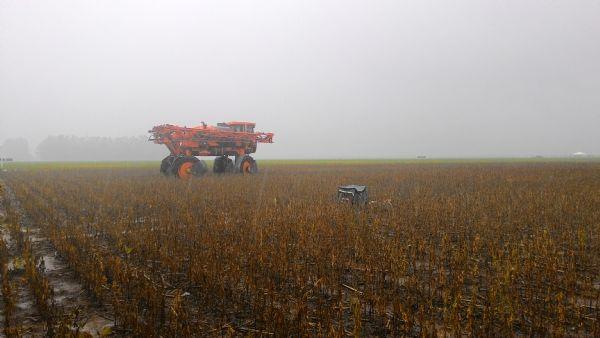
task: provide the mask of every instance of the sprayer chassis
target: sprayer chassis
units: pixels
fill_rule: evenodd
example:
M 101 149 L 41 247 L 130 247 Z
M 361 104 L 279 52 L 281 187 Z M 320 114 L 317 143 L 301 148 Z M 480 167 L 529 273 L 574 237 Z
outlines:
M 161 172 L 165 175 L 187 179 L 193 176 L 203 176 L 208 170 L 206 163 L 195 156 L 216 156 L 213 167 L 214 173 L 242 173 L 249 174 L 258 172 L 257 162 L 248 154 L 256 153 L 257 143 L 273 143 L 273 133 L 254 132 L 254 122 L 230 122 L 228 123 L 220 123 L 216 126 L 209 126 L 204 123 L 200 126 L 190 128 L 171 125 L 163 125 L 157 126 L 150 130 L 151 135 L 150 140 L 158 144 L 163 144 L 169 149 L 170 153 L 161 163 Z M 229 156 L 234 157 L 233 161 Z

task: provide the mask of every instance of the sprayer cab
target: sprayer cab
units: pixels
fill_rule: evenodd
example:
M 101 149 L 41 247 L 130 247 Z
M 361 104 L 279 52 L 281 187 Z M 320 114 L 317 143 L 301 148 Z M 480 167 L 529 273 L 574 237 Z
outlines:
M 223 128 L 228 128 L 233 131 L 235 132 L 250 133 L 254 133 L 255 123 L 249 122 L 229 122 L 227 123 L 218 123 L 217 126 Z

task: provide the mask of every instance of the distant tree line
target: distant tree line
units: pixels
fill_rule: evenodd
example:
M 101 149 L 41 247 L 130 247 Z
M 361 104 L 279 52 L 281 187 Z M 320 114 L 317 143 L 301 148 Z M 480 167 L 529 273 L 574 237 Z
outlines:
M 168 151 L 164 146 L 155 144 L 148 141 L 148 137 L 144 136 L 128 137 L 83 137 L 58 135 L 60 136 L 49 136 L 38 145 L 36 152 L 40 160 L 53 161 L 81 161 L 128 160 L 154 160 L 161 159 L 167 155 Z
M 23 138 L 14 138 L 12 139 L 6 139 L 0 146 L 0 157 L 5 158 L 11 158 L 16 161 L 29 161 L 33 159 L 29 148 L 29 144 L 27 140 Z
M 54 161 L 103 161 L 144 160 L 156 160 L 164 158 L 168 153 L 166 147 L 149 142 L 147 136 L 125 137 L 84 137 L 59 135 L 46 137 L 36 148 L 33 157 L 27 140 L 23 138 L 6 139 L 0 145 L 0 158 L 11 158 L 15 161 L 29 161 L 33 160 Z

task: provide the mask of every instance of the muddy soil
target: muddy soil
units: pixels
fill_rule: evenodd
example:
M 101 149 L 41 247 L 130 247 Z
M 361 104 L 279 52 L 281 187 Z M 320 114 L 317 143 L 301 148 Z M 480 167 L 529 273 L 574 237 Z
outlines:
M 64 260 L 60 257 L 49 239 L 44 236 L 39 226 L 30 222 L 26 215 L 21 214 L 21 224 L 22 231 L 29 232 L 33 255 L 42 258 L 44 269 L 44 274 L 53 290 L 55 304 L 66 314 L 72 316 L 74 329 L 78 328 L 78 332 L 86 332 L 94 336 L 100 336 L 102 332 L 107 333 L 114 325 L 114 321 L 109 314 L 111 310 L 105 305 L 95 303 L 79 281 L 75 272 L 70 269 Z M 25 335 L 43 336 L 45 332 L 44 322 L 38 314 L 33 296 L 24 276 L 24 270 L 20 271 L 13 266 L 15 282 L 19 285 L 17 307 L 14 321 L 23 325 Z M 21 213 L 19 204 L 10 188 L 0 180 L 5 192 L 5 196 L 0 196 L 0 213 L 4 215 L 5 211 L 2 198 L 10 200 L 10 205 L 15 208 Z M 16 257 L 15 249 L 9 233 L 5 225 L 0 224 L 1 234 L 10 247 L 11 257 Z M 0 313 L 4 314 L 4 307 L 2 306 Z
M 36 256 L 42 257 L 44 268 L 44 273 L 48 280 L 54 292 L 54 296 L 55 304 L 62 308 L 66 313 L 73 314 L 77 313 L 76 324 L 80 329 L 80 332 L 87 332 L 97 337 L 105 327 L 113 327 L 113 322 L 107 308 L 94 302 L 78 280 L 77 276 L 60 257 L 49 240 L 42 236 L 39 228 L 29 227 L 32 244 L 32 250 Z
M 8 274 L 12 292 L 15 294 L 15 309 L 11 321 L 11 326 L 18 328 L 18 332 L 22 335 L 29 336 L 43 336 L 46 332 L 45 322 L 40 315 L 35 305 L 35 299 L 33 294 L 27 283 L 24 273 L 24 267 L 19 261 L 19 255 L 17 251 L 15 242 L 13 241 L 5 224 L 0 222 L 0 232 L 6 244 L 9 255 L 9 272 Z M 4 295 L 1 296 L 3 300 L 1 309 L 2 315 L 2 325 L 4 325 L 4 316 L 5 312 L 4 303 Z M 0 202 L 0 209 L 4 208 Z M 3 328 L 2 333 L 5 333 Z

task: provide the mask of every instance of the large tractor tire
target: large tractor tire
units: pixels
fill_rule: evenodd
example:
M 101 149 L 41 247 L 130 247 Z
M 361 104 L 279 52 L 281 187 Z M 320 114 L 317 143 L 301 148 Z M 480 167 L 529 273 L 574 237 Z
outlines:
M 258 167 L 256 162 L 251 156 L 247 155 L 239 156 L 236 160 L 235 168 L 236 172 L 244 174 L 254 174 L 258 173 Z
M 234 165 L 233 161 L 229 158 L 225 156 L 218 156 L 220 157 L 216 157 L 214 163 L 213 168 L 213 172 L 218 174 L 225 173 L 230 173 L 234 171 Z
M 169 155 L 162 160 L 160 168 L 160 171 L 163 175 L 168 176 L 172 176 L 175 174 L 172 170 L 173 163 L 176 158 L 175 156 L 171 155 Z
M 193 156 L 183 156 L 181 157 L 177 157 L 174 162 L 172 167 L 172 171 L 177 178 L 184 179 L 189 179 L 195 176 L 199 177 L 205 174 L 207 170 L 206 163 Z
M 193 175 L 197 177 L 201 177 L 202 176 L 208 172 L 208 168 L 206 162 L 202 160 L 197 161 L 199 162 L 194 163 L 191 170 Z

